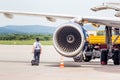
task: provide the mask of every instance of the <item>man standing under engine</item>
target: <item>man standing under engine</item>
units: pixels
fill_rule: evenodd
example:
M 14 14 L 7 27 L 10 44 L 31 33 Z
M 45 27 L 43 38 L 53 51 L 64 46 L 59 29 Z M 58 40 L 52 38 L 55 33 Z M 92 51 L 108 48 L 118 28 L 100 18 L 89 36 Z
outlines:
M 39 65 L 40 56 L 42 48 L 41 47 L 40 39 L 38 38 L 36 38 L 36 40 L 33 44 L 32 54 L 33 52 L 34 54 L 34 61 L 35 63 L 33 64 L 38 65 Z

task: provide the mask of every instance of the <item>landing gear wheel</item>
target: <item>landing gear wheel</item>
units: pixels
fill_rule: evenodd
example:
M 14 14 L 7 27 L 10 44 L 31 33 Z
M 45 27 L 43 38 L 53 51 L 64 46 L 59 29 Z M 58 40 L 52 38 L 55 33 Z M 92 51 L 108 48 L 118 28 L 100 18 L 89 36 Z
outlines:
M 82 62 L 83 58 L 83 55 L 80 55 L 75 57 L 72 59 L 76 62 Z
M 92 56 L 86 56 L 84 60 L 86 62 L 90 62 L 90 61 L 92 58 Z
M 107 57 L 108 51 L 106 50 L 102 50 L 101 55 L 101 65 L 107 65 Z
M 113 53 L 114 53 L 113 57 L 113 61 L 114 65 L 119 65 L 119 59 L 120 61 L 119 54 L 119 50 L 114 50 Z

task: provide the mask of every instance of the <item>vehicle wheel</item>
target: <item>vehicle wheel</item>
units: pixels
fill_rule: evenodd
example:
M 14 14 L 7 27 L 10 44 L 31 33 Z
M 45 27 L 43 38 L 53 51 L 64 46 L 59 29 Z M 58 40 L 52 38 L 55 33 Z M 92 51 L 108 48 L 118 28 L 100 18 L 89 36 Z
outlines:
M 119 65 L 119 50 L 114 50 L 113 53 L 114 54 L 113 57 L 113 61 L 114 65 Z
M 102 50 L 101 53 L 101 65 L 107 65 L 107 57 L 108 51 L 106 50 Z
M 90 61 L 92 58 L 92 56 L 85 56 L 87 57 L 83 60 L 86 62 L 90 62 Z
M 82 62 L 83 58 L 83 55 L 80 55 L 75 57 L 72 59 L 76 62 Z

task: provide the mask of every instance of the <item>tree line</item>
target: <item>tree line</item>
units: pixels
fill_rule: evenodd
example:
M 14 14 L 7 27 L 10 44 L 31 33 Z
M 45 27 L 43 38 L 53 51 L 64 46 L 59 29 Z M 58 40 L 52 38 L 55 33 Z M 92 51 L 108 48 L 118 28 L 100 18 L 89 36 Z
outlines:
M 17 34 L 14 33 L 10 34 L 0 34 L 0 40 L 32 40 L 38 37 L 39 37 L 41 41 L 53 40 L 52 39 L 52 34 L 24 34 L 26 33 L 22 34 Z
M 1 33 L 0 36 L 0 40 L 33 40 L 38 37 L 39 37 L 41 41 L 48 41 L 52 40 L 52 34 L 34 34 L 20 33 L 7 33 L 9 34 L 5 33 Z M 97 35 L 104 35 L 105 32 L 103 31 L 99 31 L 98 30 Z

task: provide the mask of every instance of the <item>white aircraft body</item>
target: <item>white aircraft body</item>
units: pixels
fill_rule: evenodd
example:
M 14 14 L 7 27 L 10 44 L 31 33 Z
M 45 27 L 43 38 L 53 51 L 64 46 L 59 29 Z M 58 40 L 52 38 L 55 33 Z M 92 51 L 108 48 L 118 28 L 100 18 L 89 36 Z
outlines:
M 68 57 L 74 58 L 75 61 L 81 61 L 83 55 L 85 60 L 87 58 L 86 62 L 87 60 L 88 62 L 91 58 L 91 56 L 85 56 L 84 53 L 85 48 L 86 44 L 86 33 L 84 29 L 84 24 L 89 23 L 93 24 L 94 26 L 99 27 L 100 25 L 104 25 L 105 26 L 106 38 L 106 48 L 101 48 L 100 52 L 101 54 L 101 64 L 103 65 L 107 64 L 108 59 L 112 58 L 115 65 L 119 65 L 120 63 L 120 58 L 119 54 L 120 54 L 119 48 L 113 48 L 113 45 L 111 37 L 112 37 L 112 28 L 118 29 L 119 31 L 120 25 L 120 18 L 118 18 L 120 15 L 120 9 L 119 7 L 120 3 L 105 3 L 101 6 L 97 6 L 99 7 L 90 8 L 94 11 L 96 11 L 108 9 L 112 9 L 118 12 L 114 15 L 118 17 L 113 18 L 109 17 L 111 18 L 102 17 L 104 18 L 98 17 L 85 17 L 81 16 L 67 15 L 58 14 L 42 13 L 24 12 L 6 11 L 0 10 L 0 13 L 4 14 L 6 17 L 11 19 L 15 16 L 13 15 L 20 15 L 33 16 L 44 17 L 48 20 L 52 22 L 54 22 L 58 19 L 64 19 L 69 21 L 64 24 L 60 25 L 54 33 L 53 37 L 53 41 L 55 49 L 63 56 Z M 115 38 L 118 39 L 119 35 L 119 33 L 118 32 L 118 37 Z

